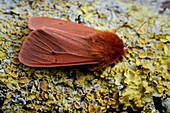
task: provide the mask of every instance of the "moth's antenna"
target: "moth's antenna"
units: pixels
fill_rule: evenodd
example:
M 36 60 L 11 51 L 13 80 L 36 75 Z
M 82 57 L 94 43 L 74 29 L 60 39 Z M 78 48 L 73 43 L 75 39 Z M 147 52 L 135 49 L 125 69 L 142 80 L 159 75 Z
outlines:
M 128 25 L 128 22 L 124 22 L 123 25 L 119 26 L 115 31 L 116 32 L 120 29 L 124 27 L 127 27 L 133 30 L 138 34 L 136 35 L 140 35 L 138 32 L 144 25 L 146 22 L 147 21 L 143 22 L 141 26 L 136 30 L 132 27 L 133 26 Z
M 115 33 L 120 29 L 123 27 L 124 27 L 128 24 L 127 23 L 126 21 L 125 23 L 122 24 L 124 25 L 119 26 L 115 31 Z
M 142 23 L 142 25 L 135 31 L 137 32 L 143 27 L 146 22 L 146 21 Z
M 133 27 L 127 24 L 129 23 L 125 22 L 124 23 L 124 24 L 119 27 L 115 30 L 113 31 L 115 32 L 124 27 L 127 27 L 131 29 L 135 32 L 136 32 L 136 33 L 139 37 L 141 35 L 137 32 L 147 23 L 146 22 L 145 20 L 137 30 Z M 136 48 L 134 47 L 130 47 L 129 45 L 126 45 L 124 48 L 126 51 L 129 47 L 132 48 Z M 131 41 L 132 43 L 132 40 Z

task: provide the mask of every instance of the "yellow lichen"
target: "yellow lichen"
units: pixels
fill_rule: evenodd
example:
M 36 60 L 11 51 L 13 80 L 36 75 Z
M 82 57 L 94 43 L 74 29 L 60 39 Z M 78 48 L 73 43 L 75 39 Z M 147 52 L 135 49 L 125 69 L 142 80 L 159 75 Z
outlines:
M 80 109 L 81 107 L 80 103 L 79 102 L 75 102 L 74 106 L 75 106 L 76 109 Z
M 4 59 L 6 55 L 5 52 L 1 51 L 0 52 L 0 60 Z
M 38 0 L 40 1 L 18 2 L 12 2 L 13 5 L 9 5 L 4 1 L 0 3 L 1 22 L 0 27 L 0 43 L 1 47 L 0 54 L 1 69 L 0 70 L 1 96 L 7 95 L 0 99 L 3 103 L 2 110 L 6 112 L 33 112 L 37 111 L 42 112 L 51 112 L 55 111 L 64 112 L 102 112 L 107 112 L 108 108 L 116 111 L 114 112 L 120 112 L 123 110 L 118 106 L 124 104 L 123 111 L 127 112 L 130 107 L 135 111 L 146 112 L 154 112 L 158 109 L 154 104 L 153 97 L 158 97 L 162 99 L 170 97 L 169 86 L 169 82 L 170 78 L 169 73 L 170 65 L 169 58 L 170 48 L 169 44 L 170 40 L 169 29 L 169 15 L 161 15 L 154 9 L 139 5 L 140 2 L 111 1 L 107 2 L 97 1 L 67 1 L 50 1 Z M 90 72 L 77 69 L 77 67 L 47 68 L 49 69 L 29 67 L 19 63 L 18 54 L 24 42 L 31 31 L 28 27 L 27 19 L 33 16 L 37 16 L 56 17 L 53 15 L 57 15 L 57 18 L 61 18 L 67 20 L 74 21 L 81 15 L 82 24 L 84 24 L 100 30 L 107 30 L 112 32 L 112 29 L 117 29 L 126 22 L 127 24 L 117 31 L 115 32 L 124 41 L 126 53 L 125 60 L 121 62 L 115 63 L 114 67 L 109 66 L 94 72 Z M 25 105 L 27 109 L 22 105 L 27 101 Z M 140 24 L 146 21 L 145 25 Z M 19 98 L 14 100 L 14 96 Z M 126 6 L 127 7 L 122 9 L 122 6 Z M 22 101 L 17 101 L 17 99 L 21 99 Z M 137 7 L 135 3 L 139 3 Z M 154 29 L 156 25 L 158 29 Z
M 24 83 L 24 84 L 28 82 L 28 78 L 26 77 L 21 77 L 19 80 L 20 83 Z
M 93 105 L 89 105 L 88 110 L 89 113 L 94 113 L 95 111 L 95 107 Z
M 164 47 L 164 52 L 166 56 L 170 56 L 170 44 L 166 44 Z
M 40 87 L 43 91 L 47 91 L 48 90 L 47 83 L 46 81 L 42 81 L 41 83 L 40 81 Z
M 145 58 L 147 56 L 146 52 L 140 52 L 139 55 L 140 58 Z
M 158 50 L 164 49 L 163 48 L 163 43 L 162 42 L 158 42 L 157 45 Z
M 19 63 L 20 65 L 20 62 L 18 58 L 13 58 L 12 61 L 13 63 L 18 65 Z

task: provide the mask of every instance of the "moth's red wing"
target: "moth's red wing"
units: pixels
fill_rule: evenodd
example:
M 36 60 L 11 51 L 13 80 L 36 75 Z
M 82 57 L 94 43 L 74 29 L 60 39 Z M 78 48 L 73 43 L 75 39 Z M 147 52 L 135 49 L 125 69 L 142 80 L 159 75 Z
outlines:
M 85 26 L 84 25 L 73 22 L 63 20 L 54 18 L 42 17 L 31 17 L 28 21 L 28 25 L 30 29 L 34 30 L 39 29 L 43 27 L 49 27 L 54 28 L 60 30 L 66 31 L 70 33 L 75 34 L 86 36 L 92 33 L 97 32 L 99 31 L 92 28 Z
M 28 36 L 21 49 L 19 55 L 19 60 L 24 64 L 28 66 L 35 67 L 51 67 L 66 66 L 79 65 L 92 64 L 96 64 L 98 63 L 94 57 L 90 54 L 90 46 L 87 37 L 82 36 L 61 30 L 56 29 L 47 27 L 43 27 L 43 28 L 32 31 Z M 93 35 L 95 34 L 90 34 Z

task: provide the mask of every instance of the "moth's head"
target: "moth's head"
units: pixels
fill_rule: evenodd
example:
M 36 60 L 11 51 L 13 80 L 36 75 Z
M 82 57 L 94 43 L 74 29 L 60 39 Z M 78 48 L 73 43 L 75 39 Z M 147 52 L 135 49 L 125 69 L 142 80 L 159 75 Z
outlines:
M 104 32 L 98 36 L 100 36 L 99 40 L 100 39 L 102 40 L 98 41 L 99 42 L 98 47 L 98 48 L 102 49 L 100 50 L 100 54 L 98 54 L 99 58 L 97 59 L 100 59 L 101 63 L 104 67 L 107 66 L 114 64 L 119 61 L 122 61 L 124 56 L 125 56 L 124 44 L 122 39 L 118 37 L 119 36 L 112 32 Z
M 101 67 L 105 67 L 115 63 L 120 60 L 123 60 L 123 56 L 125 56 L 124 44 L 122 40 L 115 33 L 106 31 L 102 31 L 100 32 L 92 38 L 90 40 L 92 46 L 91 49 L 91 54 L 94 56 Z
M 124 56 L 126 55 L 125 46 L 123 42 L 123 40 L 121 40 L 118 36 L 116 41 L 115 39 L 113 42 L 112 51 L 110 51 L 110 53 L 112 61 L 111 63 L 116 63 L 118 61 L 122 61 Z
M 125 58 L 122 58 L 125 56 L 126 52 L 127 49 L 130 48 L 134 48 L 136 47 L 131 47 L 128 45 L 122 42 L 124 41 L 120 40 L 117 40 L 117 42 L 115 42 L 115 46 L 117 47 L 116 51 L 117 50 L 116 52 L 121 51 L 120 55 L 122 56 L 124 56 L 119 58 L 122 60 Z M 112 31 L 115 33 L 122 28 L 125 27 L 132 29 L 135 33 L 136 31 L 136 33 L 139 37 L 138 30 L 139 30 L 145 25 L 146 21 L 145 20 L 137 30 L 132 27 L 133 26 L 128 25 L 128 23 L 126 22 L 121 26 L 119 27 L 115 30 Z

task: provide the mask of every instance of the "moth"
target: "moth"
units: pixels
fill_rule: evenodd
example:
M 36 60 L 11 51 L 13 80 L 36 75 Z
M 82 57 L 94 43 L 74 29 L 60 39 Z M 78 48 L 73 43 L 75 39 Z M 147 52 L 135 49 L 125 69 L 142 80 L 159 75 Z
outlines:
M 89 27 L 73 22 L 63 20 L 54 18 L 42 17 L 31 17 L 28 21 L 28 26 L 32 31 L 27 37 L 23 44 L 19 53 L 19 58 L 20 62 L 27 66 L 34 67 L 54 67 L 71 66 L 75 66 L 86 65 L 94 69 L 98 69 L 104 67 L 115 64 L 119 60 L 121 61 L 125 55 L 124 45 L 122 40 L 118 36 L 115 32 L 97 30 L 93 28 Z

